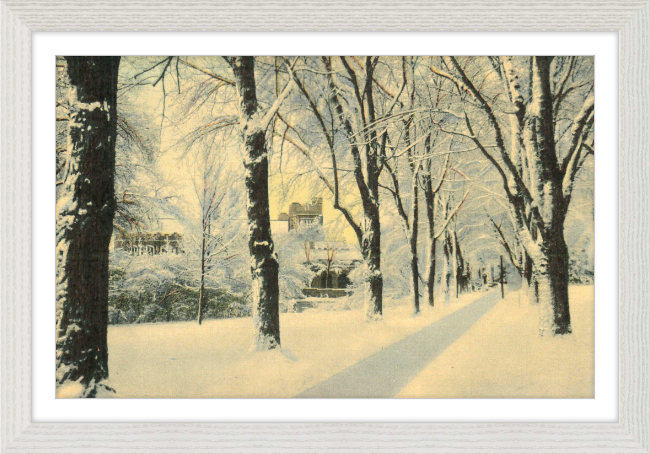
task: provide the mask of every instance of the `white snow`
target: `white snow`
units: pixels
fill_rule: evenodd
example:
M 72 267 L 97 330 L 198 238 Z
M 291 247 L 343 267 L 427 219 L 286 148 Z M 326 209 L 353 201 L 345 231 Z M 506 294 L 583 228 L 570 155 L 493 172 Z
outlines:
M 428 324 L 456 310 L 483 294 L 465 295 L 446 308 L 423 306 L 422 316 L 413 318 L 409 298 L 395 302 L 385 302 L 383 321 L 365 323 L 362 309 L 343 311 L 328 310 L 325 302 L 322 309 L 309 309 L 302 313 L 285 313 L 280 315 L 282 351 L 258 352 L 251 351 L 253 336 L 252 318 L 205 320 L 202 326 L 189 322 L 130 325 L 110 325 L 108 331 L 110 380 L 119 397 L 291 397 L 387 346 L 419 330 Z M 339 304 L 341 299 L 331 300 Z
M 81 398 L 86 390 L 85 386 L 81 384 L 81 378 L 77 381 L 68 381 L 56 387 L 56 398 Z
M 200 326 L 193 322 L 108 326 L 110 385 L 117 391 L 116 397 L 240 397 L 259 398 L 291 397 L 477 299 L 485 293 L 473 293 L 452 301 L 448 308 L 440 304 L 433 309 L 423 303 L 421 316 L 413 318 L 410 296 L 398 301 L 385 301 L 383 320 L 365 323 L 363 309 L 329 310 L 327 302 L 301 313 L 285 313 L 280 315 L 282 349 L 269 352 L 252 352 L 253 331 L 251 318 L 207 320 Z M 594 397 L 593 285 L 570 288 L 573 335 L 540 338 L 537 333 L 538 306 L 528 305 L 518 292 L 511 292 L 404 388 L 397 397 Z M 337 307 L 345 307 L 341 299 L 335 299 Z
M 525 303 L 525 297 L 517 292 L 510 293 L 437 358 L 395 397 L 478 398 L 594 398 L 594 286 L 575 286 L 570 288 L 570 299 L 573 335 L 539 337 L 538 332 L 538 306 Z

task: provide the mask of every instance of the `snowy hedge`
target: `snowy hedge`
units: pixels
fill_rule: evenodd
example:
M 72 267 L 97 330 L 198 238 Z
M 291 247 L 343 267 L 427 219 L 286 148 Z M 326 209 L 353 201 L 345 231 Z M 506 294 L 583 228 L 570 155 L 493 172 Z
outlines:
M 117 256 L 109 268 L 109 324 L 147 323 L 154 322 L 185 321 L 196 319 L 198 311 L 199 291 L 198 283 L 187 270 L 182 259 L 170 260 L 156 260 L 149 257 L 131 257 L 127 260 L 120 261 Z M 251 316 L 251 309 L 247 302 L 247 285 L 240 285 L 236 287 L 238 291 L 233 291 L 233 287 L 223 280 L 207 279 L 205 292 L 206 306 L 205 318 L 225 318 Z M 116 264 L 126 264 L 121 267 Z

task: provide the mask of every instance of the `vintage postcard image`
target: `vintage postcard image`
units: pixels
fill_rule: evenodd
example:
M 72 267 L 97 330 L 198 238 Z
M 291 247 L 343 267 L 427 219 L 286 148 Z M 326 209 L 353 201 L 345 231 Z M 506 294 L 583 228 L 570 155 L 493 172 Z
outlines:
M 594 398 L 594 58 L 589 56 L 61 56 L 56 59 L 56 397 L 179 398 Z

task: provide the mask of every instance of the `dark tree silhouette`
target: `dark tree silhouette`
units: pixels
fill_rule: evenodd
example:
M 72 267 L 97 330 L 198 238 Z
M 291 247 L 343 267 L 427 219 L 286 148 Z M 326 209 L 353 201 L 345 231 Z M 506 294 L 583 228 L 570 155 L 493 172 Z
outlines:
M 56 335 L 56 378 L 58 386 L 69 382 L 79 382 L 83 387 L 80 397 L 95 397 L 102 381 L 108 377 L 107 321 L 108 315 L 108 271 L 109 249 L 116 203 L 114 195 L 117 78 L 120 57 L 66 57 L 67 69 L 70 85 L 70 108 L 68 130 L 67 160 L 57 205 L 57 243 L 56 250 L 57 270 L 56 293 L 57 320 Z
M 247 212 L 249 227 L 249 250 L 251 257 L 251 263 L 253 303 L 253 315 L 255 330 L 254 347 L 258 350 L 268 350 L 280 347 L 278 263 L 271 234 L 269 204 L 268 171 L 269 164 L 266 137 L 266 130 L 282 102 L 288 95 L 293 85 L 292 78 L 273 105 L 265 113 L 259 109 L 256 90 L 254 57 L 233 57 L 226 60 L 231 64 L 235 77 L 239 97 L 241 134 L 244 148 L 245 183 L 247 196 Z

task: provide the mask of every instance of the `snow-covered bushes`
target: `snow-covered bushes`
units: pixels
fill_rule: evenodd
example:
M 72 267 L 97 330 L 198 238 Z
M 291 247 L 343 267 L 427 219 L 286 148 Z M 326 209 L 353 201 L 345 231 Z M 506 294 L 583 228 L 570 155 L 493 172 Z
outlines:
M 187 258 L 182 256 L 164 257 L 139 256 L 133 257 L 118 253 L 113 255 L 110 268 L 109 291 L 109 324 L 165 322 L 174 321 L 186 321 L 196 319 L 198 312 L 199 284 L 188 271 Z M 248 304 L 248 288 L 245 284 L 222 276 L 207 279 L 205 292 L 206 306 L 205 318 L 222 318 L 250 316 L 251 310 Z M 233 291 L 232 283 L 237 283 L 237 291 Z
M 135 322 L 137 320 L 138 316 L 137 312 L 133 309 L 129 308 L 125 315 L 126 321 L 126 323 L 130 324 Z
M 304 298 L 302 291 L 303 288 L 308 287 L 315 274 L 310 268 L 305 251 L 305 243 L 324 240 L 324 234 L 320 228 L 311 228 L 313 229 L 295 230 L 288 232 L 276 233 L 274 239 L 280 267 L 279 274 L 280 301 L 286 301 Z
M 180 321 L 187 321 L 196 318 L 198 312 L 199 288 L 180 285 L 173 283 L 166 288 L 161 288 L 162 296 L 149 304 L 144 305 L 140 304 L 141 312 L 136 311 L 137 305 L 129 307 L 127 313 L 111 304 L 109 311 L 109 323 L 113 324 L 122 323 L 146 323 Z M 231 293 L 227 289 L 206 287 L 205 291 L 206 307 L 205 318 L 226 318 L 251 316 L 251 310 L 244 296 Z M 132 295 L 122 300 L 112 301 L 108 303 L 123 303 L 123 301 L 138 301 L 136 296 Z
M 191 306 L 184 304 L 177 304 L 173 306 L 172 315 L 172 319 L 175 321 L 189 321 L 197 317 L 197 313 L 193 312 L 193 308 Z
M 136 323 L 140 323 L 157 322 L 165 321 L 164 318 L 164 311 L 160 305 L 154 304 L 150 304 L 144 307 L 144 312 L 136 321 Z
M 127 319 L 124 313 L 119 309 L 114 308 L 116 307 L 109 307 L 108 312 L 108 323 L 111 324 L 123 324 L 127 323 Z
M 593 284 L 594 280 L 594 272 L 593 255 L 591 255 L 584 249 L 577 250 L 575 249 L 571 251 L 569 261 L 569 282 L 575 284 Z

